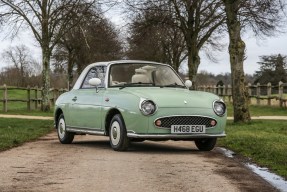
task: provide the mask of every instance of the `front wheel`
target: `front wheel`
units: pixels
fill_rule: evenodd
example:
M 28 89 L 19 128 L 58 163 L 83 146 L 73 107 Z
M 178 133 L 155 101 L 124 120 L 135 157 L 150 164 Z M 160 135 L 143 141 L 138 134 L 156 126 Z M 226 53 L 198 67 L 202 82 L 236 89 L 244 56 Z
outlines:
M 217 139 L 218 138 L 206 138 L 204 139 L 198 139 L 194 141 L 195 143 L 195 144 L 200 151 L 208 151 L 212 150 L 215 146 Z
M 64 116 L 62 113 L 59 117 L 57 126 L 57 130 L 59 141 L 63 144 L 68 144 L 72 143 L 72 142 L 74 138 L 74 133 L 73 133 L 66 131 L 66 125 L 65 121 Z
M 129 139 L 127 136 L 126 128 L 123 120 L 121 115 L 120 114 L 116 114 L 112 119 L 110 125 L 109 131 L 110 143 L 111 147 L 116 151 L 126 151 L 129 145 Z

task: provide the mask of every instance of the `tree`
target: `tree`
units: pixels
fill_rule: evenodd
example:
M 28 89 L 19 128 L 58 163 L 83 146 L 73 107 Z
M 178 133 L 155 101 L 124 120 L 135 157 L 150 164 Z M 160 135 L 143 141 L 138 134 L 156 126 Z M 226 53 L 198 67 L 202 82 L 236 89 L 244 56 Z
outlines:
M 119 59 L 122 57 L 122 50 L 121 43 L 118 36 L 118 31 L 114 27 L 104 16 L 94 11 L 92 12 L 86 12 L 82 20 L 72 29 L 61 38 L 60 42 L 57 46 L 53 57 L 55 61 L 54 65 L 56 70 L 60 73 L 67 72 L 68 80 L 70 89 L 73 81 L 73 68 L 77 68 L 77 73 L 80 74 L 84 67 L 93 62 L 100 61 L 107 61 Z
M 29 77 L 36 74 L 37 75 L 39 70 L 37 64 L 35 60 L 31 55 L 30 49 L 26 46 L 22 44 L 23 45 L 19 45 L 12 47 L 10 47 L 2 52 L 2 56 L 10 66 L 4 70 L 9 74 L 15 74 L 14 81 L 13 79 L 14 84 L 13 85 L 11 81 L 6 81 L 9 82 L 9 85 L 22 86 L 27 86 L 27 82 Z M 17 81 L 17 83 L 14 82 Z
M 225 15 L 222 9 L 222 0 L 192 0 L 194 1 L 186 0 L 166 0 L 162 1 L 156 0 L 134 1 L 130 1 L 126 0 L 130 6 L 139 9 L 147 9 L 152 6 L 154 10 L 158 10 L 160 12 L 169 12 L 172 16 L 173 21 L 172 27 L 177 27 L 181 32 L 184 38 L 185 43 L 187 52 L 188 63 L 189 73 L 189 78 L 192 79 L 194 85 L 196 85 L 196 76 L 200 62 L 199 51 L 210 46 L 216 49 L 222 48 L 219 39 L 223 36 L 221 32 L 223 24 L 225 20 Z
M 273 85 L 278 85 L 279 81 L 281 81 L 285 83 L 287 82 L 287 56 L 283 56 L 280 54 L 276 55 L 264 55 L 259 57 L 261 61 L 257 62 L 260 66 L 260 71 L 256 71 L 256 74 L 255 74 L 257 78 L 255 82 L 256 83 L 266 84 L 270 82 Z
M 17 72 L 18 76 L 17 79 L 19 81 L 18 86 L 24 86 L 25 82 L 25 77 L 29 76 L 28 75 L 29 61 L 30 63 L 31 58 L 29 58 L 29 48 L 24 45 L 20 45 L 15 47 L 10 47 L 3 52 L 2 55 L 5 60 L 9 63 L 12 64 Z
M 282 20 L 281 10 L 283 10 L 285 5 L 279 0 L 261 0 L 263 1 L 255 0 L 246 1 L 244 0 L 222 0 L 223 4 L 224 3 L 226 15 L 226 22 L 229 35 L 229 49 L 231 70 L 232 82 L 233 105 L 234 109 L 234 122 L 249 122 L 251 118 L 250 117 L 248 102 L 248 93 L 245 86 L 243 64 L 245 57 L 245 51 L 246 47 L 244 42 L 241 37 L 241 33 L 245 30 L 250 29 L 254 32 L 256 36 L 269 36 L 273 34 L 277 27 L 279 27 Z
M 128 38 L 129 48 L 127 52 L 127 57 L 130 59 L 138 59 L 155 61 L 170 64 L 174 69 L 178 70 L 180 65 L 186 58 L 186 48 L 184 38 L 180 30 L 176 27 L 174 27 L 172 17 L 169 12 L 164 11 L 152 8 L 151 6 L 145 9 L 136 12 L 129 27 L 130 31 L 130 37 Z
M 49 91 L 50 87 L 50 61 L 53 50 L 59 41 L 61 37 L 80 22 L 84 13 L 95 5 L 95 0 L 88 0 L 33 0 L 35 1 L 27 0 L 20 1 L 16 0 L 0 0 L 0 19 L 11 26 L 11 34 L 16 36 L 20 28 L 29 28 L 37 42 L 38 42 L 42 51 L 42 61 L 43 69 L 42 73 L 43 91 L 42 93 L 43 111 L 49 111 L 50 109 Z M 73 25 L 69 24 L 73 18 Z

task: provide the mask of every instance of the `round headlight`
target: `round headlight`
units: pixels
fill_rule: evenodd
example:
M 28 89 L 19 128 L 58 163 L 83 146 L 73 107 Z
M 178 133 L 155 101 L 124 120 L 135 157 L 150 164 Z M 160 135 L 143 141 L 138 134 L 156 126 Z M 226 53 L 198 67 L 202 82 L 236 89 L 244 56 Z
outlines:
M 156 106 L 154 102 L 150 100 L 146 100 L 142 102 L 140 106 L 140 108 L 141 112 L 145 115 L 150 115 L 154 114 L 156 110 Z
M 215 101 L 213 104 L 213 108 L 215 113 L 219 116 L 224 116 L 224 115 L 226 111 L 226 105 L 221 101 Z

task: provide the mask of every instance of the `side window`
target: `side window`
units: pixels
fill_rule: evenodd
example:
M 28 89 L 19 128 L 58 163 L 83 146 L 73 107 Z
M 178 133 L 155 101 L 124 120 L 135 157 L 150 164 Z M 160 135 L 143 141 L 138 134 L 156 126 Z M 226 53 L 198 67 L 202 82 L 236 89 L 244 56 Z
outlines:
M 83 82 L 81 87 L 82 89 L 89 88 L 94 88 L 93 86 L 89 85 L 89 80 L 93 78 L 97 78 L 101 79 L 101 83 L 102 82 L 100 86 L 98 87 L 105 87 L 105 81 L 104 83 L 105 79 L 106 71 L 106 66 L 97 66 L 92 68 L 91 68 L 89 72 L 87 74 Z

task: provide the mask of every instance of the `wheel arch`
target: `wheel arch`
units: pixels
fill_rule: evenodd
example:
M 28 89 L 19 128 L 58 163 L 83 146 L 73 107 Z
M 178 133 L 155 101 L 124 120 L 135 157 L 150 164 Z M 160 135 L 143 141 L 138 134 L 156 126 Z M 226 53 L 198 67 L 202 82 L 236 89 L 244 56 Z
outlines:
M 57 129 L 58 121 L 61 114 L 63 114 L 63 112 L 61 108 L 59 108 L 55 111 L 54 120 L 55 124 L 55 128 Z
M 109 136 L 109 129 L 110 123 L 112 119 L 114 116 L 114 115 L 119 114 L 122 116 L 121 112 L 116 108 L 113 108 L 109 110 L 106 116 L 105 121 L 105 135 Z

